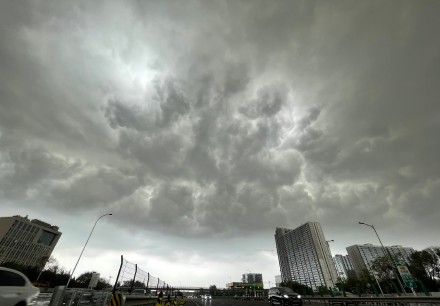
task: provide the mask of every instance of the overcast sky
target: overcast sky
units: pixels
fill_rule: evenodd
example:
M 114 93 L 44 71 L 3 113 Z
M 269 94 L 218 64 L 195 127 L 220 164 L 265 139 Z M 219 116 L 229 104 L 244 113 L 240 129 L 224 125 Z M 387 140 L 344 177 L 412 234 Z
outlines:
M 63 235 L 54 253 L 60 264 L 70 270 L 95 219 L 104 212 L 115 214 L 101 221 L 79 266 L 78 273 L 94 269 L 106 277 L 116 274 L 120 255 L 172 284 L 224 286 L 227 281 L 240 280 L 242 272 L 261 272 L 267 285 L 279 271 L 273 234 L 276 226 L 296 227 L 308 221 L 320 221 L 327 239 L 334 239 L 332 253 L 345 253 L 346 246 L 357 243 L 376 243 L 373 232 L 356 224 L 358 220 L 375 224 L 386 244 L 401 244 L 419 249 L 440 243 L 440 1 L 312 1 L 70 1 L 2 1 L 0 5 L 0 215 L 28 215 L 58 225 Z

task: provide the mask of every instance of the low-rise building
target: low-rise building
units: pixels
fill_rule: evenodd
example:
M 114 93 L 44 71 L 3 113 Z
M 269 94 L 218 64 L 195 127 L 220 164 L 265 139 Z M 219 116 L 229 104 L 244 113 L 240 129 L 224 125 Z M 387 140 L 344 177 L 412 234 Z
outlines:
M 246 284 L 245 284 L 241 282 L 229 282 L 231 283 L 227 283 L 226 286 L 227 289 L 244 289 L 246 288 Z

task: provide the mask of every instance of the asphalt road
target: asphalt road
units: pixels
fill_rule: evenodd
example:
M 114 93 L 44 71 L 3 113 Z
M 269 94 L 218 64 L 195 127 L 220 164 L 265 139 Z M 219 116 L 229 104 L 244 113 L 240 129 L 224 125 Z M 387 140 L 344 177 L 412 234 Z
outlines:
M 209 301 L 210 300 L 207 301 L 199 299 L 189 299 L 186 305 L 191 306 L 270 306 L 270 304 L 266 301 L 246 301 L 230 299 L 218 299 L 214 298 L 213 300 Z

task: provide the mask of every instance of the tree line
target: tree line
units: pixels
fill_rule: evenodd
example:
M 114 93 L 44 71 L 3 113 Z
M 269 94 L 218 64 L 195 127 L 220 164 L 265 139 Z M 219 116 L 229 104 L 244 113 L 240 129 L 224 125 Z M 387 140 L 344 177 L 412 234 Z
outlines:
M 374 259 L 370 271 L 364 270 L 359 276 L 351 275 L 346 279 L 339 278 L 336 284 L 337 292 L 325 287 L 319 287 L 314 292 L 311 287 L 292 281 L 282 283 L 281 286 L 289 287 L 296 292 L 303 295 L 334 295 L 341 294 L 346 295 L 351 293 L 356 295 L 369 294 L 380 295 L 380 288 L 386 294 L 397 294 L 401 293 L 400 285 L 395 275 L 393 263 L 389 257 L 385 256 Z M 410 256 L 408 267 L 414 281 L 415 286 L 414 290 L 417 292 L 433 292 L 440 291 L 440 252 L 438 249 L 436 253 L 425 251 L 417 251 Z M 404 258 L 400 253 L 393 259 L 399 262 L 404 262 Z M 411 288 L 406 286 L 407 292 L 411 292 Z
M 46 265 L 46 267 L 42 272 L 40 268 L 31 266 L 27 266 L 12 262 L 3 263 L 2 266 L 20 271 L 28 277 L 30 281 L 39 287 L 43 287 L 52 288 L 58 286 L 65 286 L 69 278 L 69 273 L 64 268 L 60 267 L 56 260 L 51 257 Z M 94 271 L 90 271 L 82 274 L 75 278 L 72 278 L 68 287 L 77 288 L 87 288 Z M 113 287 L 106 279 L 100 278 L 95 288 L 98 290 L 109 289 Z

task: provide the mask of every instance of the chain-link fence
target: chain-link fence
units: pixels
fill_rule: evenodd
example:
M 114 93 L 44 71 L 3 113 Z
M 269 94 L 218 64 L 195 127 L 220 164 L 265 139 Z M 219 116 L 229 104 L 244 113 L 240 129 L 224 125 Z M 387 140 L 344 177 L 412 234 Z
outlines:
M 117 291 L 130 293 L 137 289 L 141 289 L 145 290 L 145 293 L 155 293 L 158 291 L 164 291 L 171 290 L 171 286 L 161 279 L 150 274 L 150 273 L 143 270 L 136 264 L 128 261 L 121 255 L 121 262 L 116 280 L 114 285 L 113 292 Z

